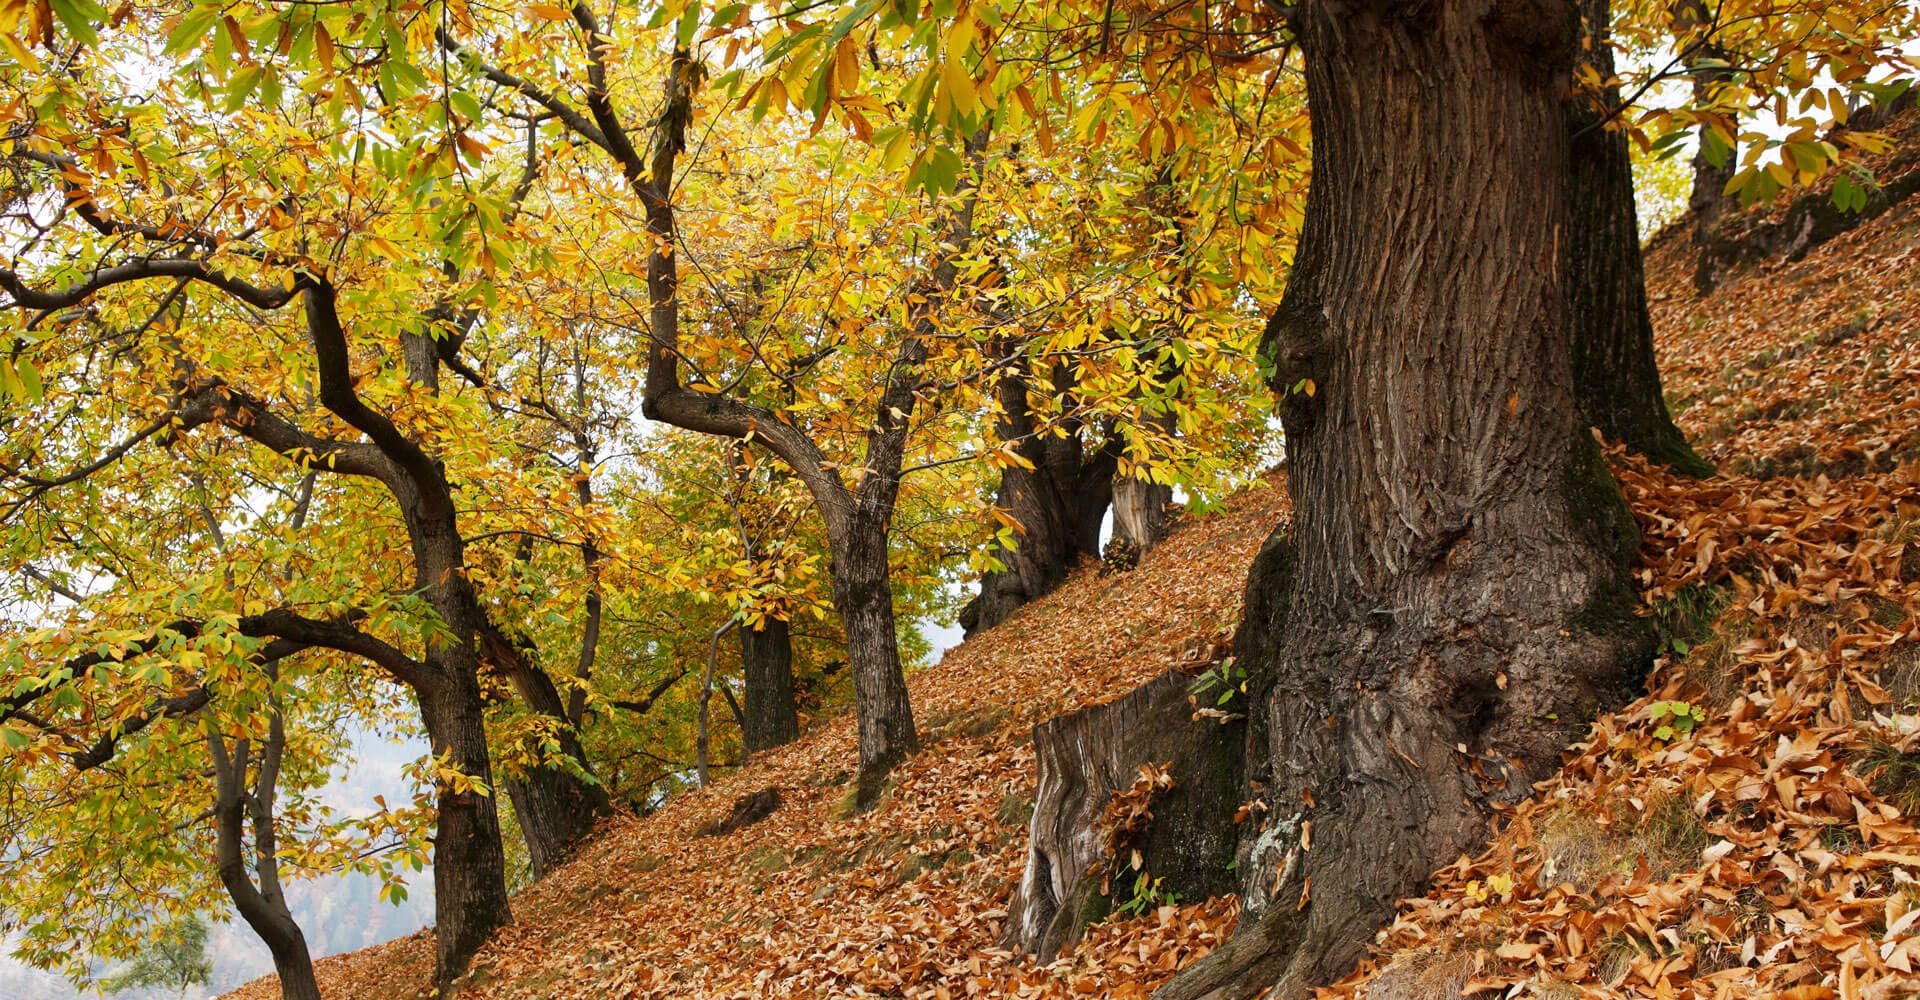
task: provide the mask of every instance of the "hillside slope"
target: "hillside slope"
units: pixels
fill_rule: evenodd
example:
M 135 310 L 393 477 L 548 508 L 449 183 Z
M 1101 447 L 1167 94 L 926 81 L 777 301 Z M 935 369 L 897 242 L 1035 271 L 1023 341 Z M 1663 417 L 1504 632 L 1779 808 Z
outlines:
M 762 756 L 704 791 L 682 795 L 653 816 L 615 818 L 576 859 L 514 899 L 516 922 L 479 954 L 465 997 L 648 997 L 1027 996 L 1144 995 L 1138 984 L 1210 949 L 1231 925 L 1232 905 L 1223 900 L 1106 930 L 1087 958 L 1045 971 L 992 952 L 1008 896 L 1021 866 L 1033 770 L 1031 725 L 1066 711 L 1116 697 L 1175 665 L 1215 657 L 1237 620 L 1246 566 L 1285 509 L 1284 489 L 1269 483 L 1234 497 L 1225 512 L 1183 524 L 1133 572 L 1103 576 L 1084 566 L 1060 592 L 960 646 L 909 682 L 926 747 L 902 766 L 879 808 L 848 819 L 844 807 L 856 753 L 851 713 L 820 722 L 800 742 Z M 427 986 L 433 960 L 425 932 L 386 945 L 321 961 L 317 970 L 331 997 L 410 997 Z M 769 818 L 726 837 L 698 837 L 697 828 L 725 814 L 737 796 L 776 786 L 784 802 Z M 270 978 L 229 995 L 238 998 L 278 997 Z
M 1901 204 L 1795 262 L 1763 260 L 1698 302 L 1685 238 L 1658 240 L 1648 265 L 1668 387 L 1686 431 L 1723 473 L 1705 482 L 1674 479 L 1621 456 L 1616 463 L 1647 537 L 1639 579 L 1667 642 L 1648 697 L 1599 722 L 1560 775 L 1507 817 L 1489 851 L 1440 871 L 1430 896 L 1407 903 L 1373 963 L 1331 993 L 1388 1000 L 1486 994 L 1559 997 L 1894 997 L 1920 995 L 1920 724 L 1920 438 L 1920 205 Z M 950 653 L 911 685 L 929 740 L 876 811 L 848 818 L 841 809 L 854 751 L 851 718 L 839 717 L 704 792 L 683 796 L 652 817 L 615 819 L 572 863 L 515 899 L 517 922 L 481 952 L 468 994 L 477 997 L 1137 997 L 1221 939 L 1235 916 L 1230 900 L 1180 906 L 1099 928 L 1076 950 L 1044 969 L 994 949 L 1024 843 L 1033 722 L 1120 694 L 1176 662 L 1209 658 L 1235 623 L 1244 568 L 1286 504 L 1277 482 L 1238 496 L 1227 513 L 1187 523 L 1135 573 L 1103 578 L 1083 569 L 1064 590 Z M 427 984 L 431 947 L 422 935 L 319 963 L 323 983 L 338 997 L 409 997 Z M 766 820 L 724 838 L 695 835 L 739 795 L 778 786 L 785 803 Z M 1655 710 L 1682 700 L 1691 731 Z M 232 996 L 277 996 L 266 980 Z

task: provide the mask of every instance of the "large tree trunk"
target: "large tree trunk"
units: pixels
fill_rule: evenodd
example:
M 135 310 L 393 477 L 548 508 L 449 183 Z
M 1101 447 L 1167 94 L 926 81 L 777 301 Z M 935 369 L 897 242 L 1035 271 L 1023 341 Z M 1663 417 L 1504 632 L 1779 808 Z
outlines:
M 562 862 L 572 849 L 588 836 L 599 818 L 611 814 L 611 803 L 603 787 L 588 784 L 556 763 L 545 763 L 527 768 L 523 774 L 503 779 L 528 851 L 530 873 L 536 880 L 544 877 Z M 543 752 L 538 746 L 527 748 L 529 754 L 537 756 Z
M 844 520 L 845 528 L 830 533 L 835 603 L 843 621 L 848 659 L 854 674 L 860 768 L 856 802 L 864 807 L 872 802 L 891 768 L 917 747 L 917 732 L 899 655 L 888 559 L 888 532 L 885 523 L 875 524 L 857 513 Z
M 1563 280 L 1573 362 L 1573 384 L 1584 418 L 1608 437 L 1680 473 L 1704 477 L 1714 469 L 1694 452 L 1669 415 L 1658 370 L 1647 300 L 1627 136 L 1605 125 L 1621 99 L 1616 87 L 1607 86 L 1597 95 L 1575 95 L 1569 114 L 1568 222 Z M 1607 0 L 1581 0 L 1589 45 L 1588 58 L 1602 80 L 1614 77 Z
M 744 677 L 743 744 L 749 754 L 777 747 L 798 738 L 799 730 L 792 666 L 791 632 L 788 621 L 767 618 L 758 629 L 741 626 L 740 641 Z
M 479 781 L 487 789 L 463 788 L 443 779 L 437 787 L 437 822 L 434 851 L 436 983 L 444 995 L 491 933 L 512 920 L 505 879 L 505 865 L 475 661 L 455 651 L 464 662 L 435 662 L 436 682 L 419 692 L 420 709 L 428 732 L 432 754 L 465 777 Z
M 1567 224 L 1565 104 L 1579 14 L 1568 0 L 1468 0 L 1422 5 L 1306 0 L 1294 16 L 1305 59 L 1313 141 L 1313 178 L 1302 241 L 1266 346 L 1282 390 L 1310 378 L 1316 391 L 1288 393 L 1284 405 L 1298 560 L 1260 560 L 1292 593 L 1272 657 L 1242 665 L 1268 677 L 1266 814 L 1242 873 L 1248 909 L 1236 940 L 1163 987 L 1160 998 L 1294 997 L 1351 969 L 1398 899 L 1418 892 L 1436 868 L 1484 842 L 1494 804 L 1523 797 L 1597 712 L 1623 698 L 1648 653 L 1624 565 L 1636 545 L 1633 523 L 1576 413 L 1559 277 Z
M 1017 368 L 998 382 L 996 432 L 1000 440 L 1013 444 L 1015 452 L 1033 467 L 1014 465 L 1003 468 L 996 503 L 1018 526 L 1013 547 L 994 546 L 993 554 L 1006 569 L 984 574 L 977 597 L 962 611 L 960 623 L 968 636 L 1000 624 L 1020 607 L 1059 588 L 1082 554 L 1098 558 L 1101 521 L 1113 496 L 1114 456 L 1104 449 L 1088 457 L 1077 432 L 1063 438 L 1039 433 L 1032 415 L 1031 384 L 1025 372 Z M 1056 385 L 1055 392 L 1069 392 L 1071 385 Z

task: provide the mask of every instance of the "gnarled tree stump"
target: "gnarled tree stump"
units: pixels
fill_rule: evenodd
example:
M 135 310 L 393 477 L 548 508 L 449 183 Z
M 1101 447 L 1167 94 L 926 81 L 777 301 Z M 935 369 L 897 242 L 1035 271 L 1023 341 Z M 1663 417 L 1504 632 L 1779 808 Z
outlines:
M 1025 870 L 1011 905 L 1003 945 L 1050 961 L 1091 923 L 1105 916 L 1115 900 L 1131 897 L 1132 877 L 1115 877 L 1110 899 L 1102 890 L 1105 809 L 1115 792 L 1130 789 L 1143 764 L 1170 765 L 1174 787 L 1154 799 L 1150 829 L 1130 844 L 1145 859 L 1139 877 L 1162 879 L 1161 889 L 1189 900 L 1232 891 L 1237 832 L 1232 816 L 1242 788 L 1241 760 L 1245 734 L 1243 721 L 1194 720 L 1188 696 L 1193 677 L 1174 669 L 1115 701 L 1059 717 L 1034 727 L 1039 778 Z

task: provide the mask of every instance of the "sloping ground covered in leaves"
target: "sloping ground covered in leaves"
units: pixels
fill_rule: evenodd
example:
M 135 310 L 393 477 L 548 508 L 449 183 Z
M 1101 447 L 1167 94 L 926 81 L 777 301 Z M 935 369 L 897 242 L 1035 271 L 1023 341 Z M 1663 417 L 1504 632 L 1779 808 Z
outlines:
M 1762 261 L 1698 302 L 1685 237 L 1660 240 L 1648 263 L 1668 388 L 1695 443 L 1723 472 L 1706 482 L 1677 479 L 1621 456 L 1615 463 L 1646 535 L 1638 580 L 1662 631 L 1665 649 L 1646 698 L 1599 722 L 1560 775 L 1503 818 L 1489 850 L 1441 870 L 1428 897 L 1406 903 L 1370 963 L 1327 995 L 1402 1000 L 1453 996 L 1895 998 L 1920 991 L 1920 524 L 1920 204 L 1902 204 L 1794 262 Z M 1042 968 L 994 947 L 1020 863 L 1032 776 L 1031 723 L 1123 693 L 1174 663 L 1211 660 L 1236 618 L 1245 566 L 1286 503 L 1271 484 L 1239 497 L 1226 515 L 1189 522 L 1136 573 L 1104 578 L 1083 570 L 1064 590 L 960 648 L 912 683 L 930 747 L 910 760 L 878 810 L 850 817 L 844 807 L 854 746 L 851 718 L 840 717 L 704 792 L 685 795 L 652 817 L 615 819 L 573 863 L 515 899 L 517 919 L 477 959 L 473 997 L 1143 997 L 1174 969 L 1216 945 L 1235 919 L 1230 900 L 1181 906 L 1102 926 L 1058 962 Z M 398 998 L 423 989 L 431 966 L 430 942 L 422 935 L 319 963 L 330 996 Z M 699 836 L 739 795 L 777 786 L 784 804 L 767 819 L 727 836 Z M 266 980 L 234 996 L 276 996 Z
M 857 745 L 850 711 L 819 723 L 797 743 L 761 756 L 707 790 L 680 796 L 651 817 L 616 817 L 573 861 L 513 899 L 516 919 L 479 955 L 463 997 L 786 997 L 1147 996 L 1147 987 L 1217 944 L 1233 922 L 1231 901 L 1181 907 L 1096 930 L 1082 955 L 1043 969 L 995 950 L 1009 896 L 1021 868 L 1033 780 L 1032 726 L 1055 715 L 1117 697 L 1177 664 L 1198 669 L 1220 655 L 1237 618 L 1246 567 L 1286 507 L 1284 488 L 1271 482 L 1233 497 L 1224 513 L 1187 520 L 1134 571 L 1104 576 L 1085 566 L 1057 593 L 957 648 L 909 682 L 926 747 L 902 765 L 879 807 L 855 816 L 847 808 Z M 433 961 L 428 931 L 395 942 L 317 963 L 323 989 L 336 998 L 408 997 L 427 987 Z M 768 818 L 726 836 L 701 836 L 738 798 L 773 786 L 783 802 Z M 279 996 L 270 978 L 230 995 L 251 1000 Z

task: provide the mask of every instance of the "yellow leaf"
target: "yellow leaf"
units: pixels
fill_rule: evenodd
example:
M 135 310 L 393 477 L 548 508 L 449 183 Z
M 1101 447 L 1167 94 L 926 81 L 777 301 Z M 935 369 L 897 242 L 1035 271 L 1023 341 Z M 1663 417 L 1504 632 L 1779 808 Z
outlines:
M 940 66 L 940 72 L 943 88 L 952 101 L 954 109 L 962 116 L 970 116 L 979 109 L 979 101 L 973 79 L 966 69 L 959 53 L 950 48 L 945 53 Z

